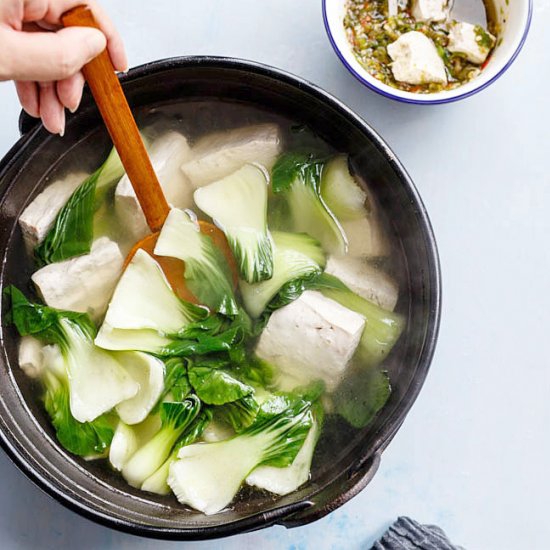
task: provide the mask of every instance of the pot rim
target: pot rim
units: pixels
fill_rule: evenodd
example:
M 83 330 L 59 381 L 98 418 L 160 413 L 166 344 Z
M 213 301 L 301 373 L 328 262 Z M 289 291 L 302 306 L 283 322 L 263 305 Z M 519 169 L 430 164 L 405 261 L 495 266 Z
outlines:
M 318 495 L 339 482 L 346 488 L 339 496 L 321 505 L 317 505 L 312 499 L 281 506 L 226 524 L 195 528 L 155 527 L 141 523 L 115 518 L 64 492 L 53 481 L 33 467 L 25 458 L 24 450 L 12 442 L 4 430 L 0 430 L 0 445 L 20 470 L 47 494 L 77 513 L 100 524 L 132 534 L 151 538 L 175 540 L 201 540 L 222 537 L 279 524 L 291 527 L 302 525 L 320 518 L 342 505 L 360 491 L 372 479 L 380 461 L 380 455 L 400 427 L 418 395 L 427 375 L 434 353 L 438 335 L 441 315 L 441 277 L 439 257 L 433 229 L 423 202 L 412 180 L 394 153 L 377 132 L 363 119 L 342 102 L 316 85 L 296 75 L 258 62 L 235 58 L 216 56 L 181 56 L 152 61 L 133 68 L 118 77 L 123 85 L 165 70 L 199 66 L 207 68 L 240 70 L 275 79 L 307 93 L 341 114 L 368 136 L 372 143 L 396 172 L 410 199 L 422 231 L 430 263 L 427 267 L 430 279 L 429 302 L 432 306 L 418 368 L 414 379 L 388 419 L 375 435 L 370 452 L 358 458 L 352 469 L 344 471 L 328 484 L 321 487 L 309 497 Z M 0 181 L 31 140 L 42 130 L 42 126 L 37 119 L 32 119 L 22 112 L 20 119 L 20 129 L 23 135 L 0 161 Z

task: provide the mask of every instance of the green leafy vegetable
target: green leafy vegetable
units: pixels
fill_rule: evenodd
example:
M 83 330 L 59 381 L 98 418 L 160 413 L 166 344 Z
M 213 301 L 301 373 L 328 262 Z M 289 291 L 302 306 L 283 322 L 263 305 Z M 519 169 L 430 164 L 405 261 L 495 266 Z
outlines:
M 187 398 L 182 402 L 166 402 L 161 404 L 160 411 L 162 423 L 161 429 L 127 461 L 122 470 L 122 474 L 129 484 L 135 487 L 141 487 L 144 481 L 156 472 L 163 464 L 169 456 L 175 444 L 198 415 L 201 407 L 199 399 L 192 395 Z
M 278 396 L 263 404 L 253 424 L 236 436 L 219 442 L 187 446 L 180 449 L 177 460 L 171 464 L 168 483 L 181 503 L 190 505 L 206 514 L 212 514 L 221 510 L 232 501 L 242 483 L 252 470 L 262 464 L 283 467 L 292 463 L 303 444 L 312 425 L 311 403 L 300 400 L 293 400 L 282 396 Z
M 125 173 L 117 153 L 113 149 L 105 162 L 76 189 L 57 215 L 53 225 L 43 241 L 35 249 L 35 255 L 41 265 L 57 262 L 90 252 L 93 239 L 94 214 L 101 205 L 106 193 Z
M 143 250 L 138 249 L 120 279 L 115 290 L 103 324 L 96 339 L 96 344 L 104 349 L 117 350 L 137 350 L 154 353 L 160 348 L 169 344 L 193 322 L 204 319 L 207 314 L 207 310 L 178 298 L 171 288 L 157 262 Z
M 273 266 L 272 244 L 267 229 L 267 180 L 264 171 L 258 166 L 247 164 L 239 170 L 220 180 L 195 191 L 194 198 L 198 207 L 213 219 L 218 226 L 224 231 L 231 249 L 236 259 L 240 275 L 246 282 L 253 283 L 268 279 L 272 276 Z
M 95 335 L 95 326 L 87 314 L 59 310 L 40 304 L 30 302 L 21 291 L 11 284 L 3 290 L 10 304 L 10 308 L 6 316 L 7 323 L 13 323 L 21 336 L 34 335 L 46 343 L 54 343 L 61 344 L 64 340 L 64 334 L 60 329 L 59 322 L 61 318 L 69 319 L 80 325 L 83 330 L 91 335 Z
M 312 422 L 312 426 L 300 450 L 291 464 L 285 467 L 278 467 L 263 465 L 256 468 L 247 476 L 246 480 L 247 484 L 266 490 L 274 494 L 285 495 L 294 491 L 309 480 L 311 464 L 315 447 L 320 434 L 320 428 L 319 423 L 315 417 Z
M 217 418 L 231 426 L 237 434 L 250 426 L 254 422 L 259 410 L 259 406 L 252 394 L 243 397 L 235 401 L 227 403 L 216 408 Z
M 202 408 L 198 415 L 188 428 L 184 432 L 174 447 L 170 455 L 158 469 L 158 470 L 145 480 L 141 487 L 142 490 L 162 495 L 169 494 L 170 489 L 167 483 L 170 465 L 177 458 L 177 454 L 180 448 L 184 446 L 192 443 L 200 437 L 204 431 L 206 427 L 212 420 L 212 410 L 207 408 Z
M 117 352 L 114 356 L 121 363 L 128 374 L 139 386 L 139 390 L 135 396 L 116 405 L 116 410 L 121 420 L 127 424 L 132 425 L 141 423 L 155 407 L 164 391 L 165 368 L 163 361 L 149 354 L 138 352 Z
M 298 297 L 301 292 L 301 281 L 320 274 L 325 266 L 325 256 L 318 242 L 308 235 L 279 232 L 273 232 L 274 250 L 274 266 L 272 279 L 251 285 L 245 282 L 241 282 L 240 287 L 243 300 L 245 307 L 252 317 L 259 317 L 273 298 L 282 290 L 287 296 L 292 292 L 294 297 Z
M 353 427 L 362 428 L 368 425 L 387 401 L 391 392 L 390 382 L 386 373 L 374 367 L 358 369 L 346 377 L 333 396 L 335 411 L 348 421 Z
M 273 383 L 274 369 L 271 365 L 256 356 L 250 357 L 247 355 L 246 359 L 236 366 L 234 364 L 233 368 L 240 380 L 249 385 L 253 386 L 257 390 L 260 388 L 267 388 Z
M 121 471 L 123 467 L 135 452 L 152 438 L 161 429 L 161 423 L 160 414 L 151 414 L 141 423 L 132 425 L 128 425 L 121 421 L 118 422 L 111 444 L 109 451 L 109 460 L 111 464 L 117 471 Z
M 6 292 L 12 299 L 11 311 L 8 317 L 15 325 L 21 335 L 32 334 L 44 342 L 57 344 L 61 351 L 69 382 L 71 415 L 81 423 L 94 420 L 120 403 L 135 396 L 139 390 L 139 385 L 130 377 L 121 363 L 111 354 L 94 346 L 95 327 L 86 315 L 62 311 L 29 302 L 22 293 L 14 287 L 7 287 Z
M 45 388 L 44 401 L 45 408 L 56 431 L 57 438 L 63 447 L 73 454 L 85 457 L 104 453 L 108 448 L 113 437 L 115 420 L 112 414 L 103 414 L 91 422 L 78 422 L 72 415 L 70 409 L 70 397 L 67 379 L 61 379 L 47 369 L 42 379 Z
M 214 405 L 221 405 L 239 400 L 253 393 L 253 388 L 244 384 L 225 371 L 220 369 L 200 365 L 189 365 L 188 370 L 189 381 L 197 395 L 204 403 Z
M 243 334 L 241 328 L 235 327 L 214 335 L 208 333 L 188 339 L 184 338 L 176 339 L 166 345 L 158 347 L 154 353 L 164 357 L 187 357 L 195 355 L 205 355 L 210 353 L 225 352 L 230 352 L 236 346 L 242 342 Z
M 287 153 L 278 158 L 272 172 L 272 186 L 275 194 L 283 194 L 287 202 L 292 226 L 294 231 L 307 233 L 318 240 L 326 251 L 331 254 L 344 255 L 347 251 L 347 240 L 344 232 L 339 222 L 323 200 L 320 190 L 322 172 L 325 164 L 324 159 L 315 158 L 310 155 L 299 153 Z
M 367 198 L 365 191 L 359 186 L 349 171 L 347 156 L 339 155 L 330 160 L 323 171 L 321 182 L 321 195 L 328 207 L 332 211 L 339 221 L 345 221 L 358 219 L 365 216 L 365 205 Z
M 231 270 L 227 261 L 221 250 L 215 244 L 211 237 L 202 233 L 196 220 L 191 217 L 188 212 L 176 209 L 172 209 L 169 214 L 159 236 L 154 253 L 159 256 L 165 256 L 177 258 L 185 262 L 185 272 L 184 276 L 188 287 L 201 303 L 213 310 L 228 315 L 238 314 L 238 307 L 233 294 L 233 286 Z
M 166 397 L 170 396 L 172 401 L 178 402 L 183 400 L 188 396 L 192 389 L 187 376 L 187 369 L 183 360 L 177 357 L 165 359 L 165 368 L 164 389 L 159 401 L 159 405 Z

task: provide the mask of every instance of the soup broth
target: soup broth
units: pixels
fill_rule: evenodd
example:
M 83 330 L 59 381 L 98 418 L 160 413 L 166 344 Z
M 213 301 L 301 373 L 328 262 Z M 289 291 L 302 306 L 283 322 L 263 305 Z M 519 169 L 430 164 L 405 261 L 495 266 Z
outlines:
M 54 308 L 88 315 L 57 313 L 61 340 L 43 328 L 25 332 L 21 321 L 20 365 L 36 381 L 36 400 L 43 403 L 63 448 L 90 461 L 90 468 L 108 469 L 113 483 L 120 487 L 119 476 L 151 498 L 177 498 L 181 503 L 210 515 L 242 502 L 288 494 L 321 473 L 337 456 L 346 455 L 359 433 L 363 434 L 390 396 L 392 375 L 401 363 L 399 339 L 407 323 L 401 311 L 408 300 L 401 255 L 386 219 L 369 187 L 369 174 L 354 173 L 353 161 L 299 123 L 241 104 L 218 101 L 196 101 L 156 107 L 138 114 L 139 126 L 172 210 L 154 249 L 127 257 L 137 241 L 150 234 L 131 188 L 113 154 L 99 173 L 88 218 L 78 218 L 67 205 L 74 201 L 83 212 L 86 203 L 78 198 L 88 175 L 99 166 L 88 159 L 105 154 L 67 159 L 53 170 L 44 192 L 32 200 L 20 219 L 38 296 L 31 299 Z M 182 263 L 181 276 L 187 292 L 183 308 L 158 268 L 165 258 Z M 233 459 L 250 465 L 235 474 L 232 487 L 214 489 L 216 462 Z M 96 375 L 90 387 L 105 388 L 103 399 L 84 397 L 74 380 Z M 12 289 L 12 310 L 28 315 L 28 302 Z M 47 227 L 40 227 L 41 201 L 56 210 Z M 183 488 L 196 479 L 201 498 L 196 499 Z M 77 339 L 85 353 L 80 357 L 66 340 Z M 249 444 L 268 435 L 275 440 L 258 448 Z M 97 363 L 114 363 L 94 374 L 90 354 Z M 203 250 L 192 252 L 190 242 L 198 235 Z M 155 286 L 165 294 L 150 299 L 147 292 Z M 171 442 L 156 447 L 163 433 Z M 119 386 L 117 398 L 105 385 Z M 81 227 L 90 226 L 88 243 Z M 63 393 L 64 406 L 56 400 Z

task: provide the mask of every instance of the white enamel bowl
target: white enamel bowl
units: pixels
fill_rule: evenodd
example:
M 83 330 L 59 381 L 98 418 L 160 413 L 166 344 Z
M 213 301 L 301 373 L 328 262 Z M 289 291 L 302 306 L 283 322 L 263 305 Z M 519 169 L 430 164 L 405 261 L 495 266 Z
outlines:
M 501 76 L 511 65 L 519 53 L 526 39 L 530 25 L 533 5 L 533 0 L 493 0 L 495 4 L 497 15 L 502 31 L 498 39 L 498 44 L 486 66 L 478 77 L 458 88 L 451 90 L 428 94 L 418 94 L 397 89 L 383 83 L 369 74 L 355 58 L 345 33 L 343 22 L 347 0 L 323 0 L 323 14 L 325 26 L 329 39 L 336 53 L 344 65 L 361 83 L 382 95 L 389 98 L 403 102 L 421 104 L 439 104 L 452 102 L 469 97 L 485 88 Z

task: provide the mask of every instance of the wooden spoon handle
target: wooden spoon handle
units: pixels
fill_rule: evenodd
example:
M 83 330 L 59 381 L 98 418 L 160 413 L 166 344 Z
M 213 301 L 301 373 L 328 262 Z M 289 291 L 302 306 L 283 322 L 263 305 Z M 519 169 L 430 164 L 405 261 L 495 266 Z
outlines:
M 105 49 L 101 54 L 84 66 L 82 70 L 103 119 L 142 208 L 148 225 L 153 232 L 160 230 L 169 212 L 169 207 L 152 166 L 138 129 L 107 51 Z M 91 11 L 87 6 L 78 6 L 63 14 L 62 19 L 64 27 L 75 26 L 99 28 Z

